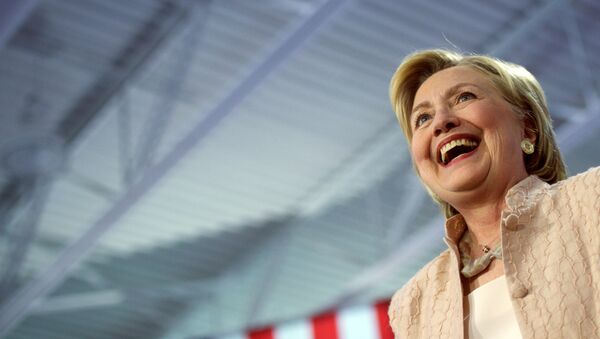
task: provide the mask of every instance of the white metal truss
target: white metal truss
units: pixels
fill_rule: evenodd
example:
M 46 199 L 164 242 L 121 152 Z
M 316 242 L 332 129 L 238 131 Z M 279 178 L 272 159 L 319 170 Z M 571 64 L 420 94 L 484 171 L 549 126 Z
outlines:
M 171 33 L 176 32 L 178 26 L 186 22 L 189 6 L 196 6 L 195 2 L 183 0 L 171 3 L 165 3 L 167 10 L 159 10 L 159 16 L 167 22 L 162 23 L 150 22 L 150 28 L 144 27 L 138 41 L 130 46 L 116 61 L 113 69 L 108 71 L 96 84 L 94 88 L 78 102 L 73 106 L 73 111 L 62 124 L 59 129 L 65 140 L 73 140 L 84 124 L 96 114 L 110 98 L 119 91 L 129 78 L 142 66 L 149 56 L 152 49 L 157 47 Z M 89 249 L 90 240 L 97 239 L 98 234 L 91 231 L 80 238 L 80 242 L 66 249 L 62 254 L 63 261 L 57 260 L 56 265 L 53 270 L 48 270 L 46 277 L 47 281 L 54 281 L 58 284 L 66 276 L 68 268 L 79 260 L 79 249 Z M 36 292 L 24 288 L 20 289 L 21 293 L 12 291 L 12 295 L 4 301 L 0 307 L 2 309 L 15 309 L 15 299 L 23 298 L 29 299 L 18 312 L 9 312 L 18 318 L 24 316 L 38 296 L 32 297 L 37 293 L 45 294 L 42 289 L 48 292 L 51 288 L 40 288 L 42 284 L 37 285 Z M 89 189 L 111 200 L 114 192 L 101 183 L 95 181 L 81 174 L 72 178 L 83 187 Z M 14 276 L 20 261 L 15 261 L 7 271 L 5 280 Z M 15 322 L 9 321 L 0 326 L 0 336 L 9 332 Z M 19 251 L 26 253 L 29 243 L 23 243 Z M 32 10 L 28 6 L 34 2 L 29 1 L 23 3 L 25 9 Z M 41 210 L 43 203 L 43 199 L 36 199 L 41 205 L 37 210 Z M 0 318 L 9 313 L 1 312 Z M 31 281 L 29 287 L 33 287 L 35 281 Z M 26 239 L 30 239 L 34 235 L 30 234 Z M 15 252 L 19 257 L 23 255 Z M 156 34 L 155 38 L 149 35 Z
M 16 31 L 29 16 L 38 4 L 38 0 L 23 0 L 21 1 L 5 1 L 0 4 L 0 50 L 4 47 L 8 40 L 13 36 Z
M 311 35 L 332 14 L 346 1 L 342 0 L 330 0 L 325 2 L 309 16 L 282 39 L 281 43 L 268 54 L 264 58 L 249 75 L 238 84 L 223 101 L 208 113 L 205 119 L 196 125 L 170 152 L 154 165 L 148 168 L 140 179 L 136 181 L 117 199 L 112 207 L 72 244 L 67 247 L 47 270 L 21 288 L 8 300 L 0 306 L 0 335 L 6 334 L 22 319 L 28 314 L 35 300 L 46 295 L 60 284 L 66 278 L 68 273 L 107 231 L 150 189 L 213 129 L 221 121 L 232 112 L 235 107 L 279 65 Z
M 41 214 L 47 198 L 51 183 L 47 178 L 39 178 L 31 180 L 27 187 L 21 212 L 17 218 L 13 220 L 13 224 L 6 236 L 8 252 L 4 258 L 5 268 L 1 271 L 0 290 L 0 299 L 6 300 L 17 284 L 19 274 L 31 243 L 36 232 L 39 220 Z
M 37 300 L 31 312 L 33 314 L 42 314 L 83 310 L 93 308 L 108 307 L 127 302 L 132 302 L 136 300 L 145 299 L 153 300 L 160 299 L 174 299 L 178 300 L 203 299 L 214 291 L 219 279 L 204 279 L 200 281 L 183 281 L 172 284 L 154 287 L 150 287 L 127 290 L 125 289 L 101 289 L 91 292 L 76 293 Z
M 163 86 L 161 86 L 164 93 L 160 98 L 159 102 L 155 104 L 145 127 L 143 130 L 142 141 L 136 154 L 133 170 L 134 173 L 141 173 L 155 161 L 155 151 L 159 145 L 172 116 L 175 105 L 180 96 L 181 90 L 188 78 L 193 61 L 197 54 L 198 50 L 198 45 L 201 40 L 204 31 L 203 27 L 205 24 L 209 13 L 211 2 L 205 1 L 195 9 L 196 15 L 191 22 L 184 37 L 181 42 L 183 52 L 176 57 L 175 69 L 171 71 Z
M 573 6 L 573 1 L 569 1 L 568 6 L 565 6 L 563 16 L 561 16 L 563 25 L 568 37 L 569 48 L 578 79 L 578 83 L 586 106 L 582 109 L 562 107 L 563 112 L 569 112 L 562 115 L 568 119 L 568 123 L 560 129 L 557 133 L 558 142 L 563 152 L 568 152 L 597 134 L 600 129 L 600 96 L 598 86 L 593 77 L 589 65 L 588 58 Z

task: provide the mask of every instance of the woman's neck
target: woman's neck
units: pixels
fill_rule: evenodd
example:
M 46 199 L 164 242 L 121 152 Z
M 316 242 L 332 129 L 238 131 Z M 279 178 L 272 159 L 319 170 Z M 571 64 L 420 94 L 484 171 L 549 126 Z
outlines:
M 478 244 L 488 246 L 496 242 L 500 237 L 500 223 L 502 211 L 505 207 L 505 198 L 511 188 L 520 181 L 527 177 L 527 173 L 523 173 L 508 179 L 504 185 L 495 184 L 482 187 L 478 192 L 473 192 L 462 197 L 461 201 L 457 201 L 455 208 L 463 217 L 474 241 Z
M 463 217 L 471 234 L 473 241 L 480 245 L 490 245 L 500 238 L 500 225 L 501 213 L 504 205 L 503 204 L 490 204 L 483 206 L 478 206 L 474 208 L 461 209 L 460 213 Z

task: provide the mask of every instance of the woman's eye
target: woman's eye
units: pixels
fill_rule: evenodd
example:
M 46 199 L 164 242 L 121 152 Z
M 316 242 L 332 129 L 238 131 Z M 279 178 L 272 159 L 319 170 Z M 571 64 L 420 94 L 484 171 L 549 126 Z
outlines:
M 422 125 L 426 122 L 431 118 L 431 115 L 427 113 L 421 113 L 423 114 L 419 114 L 415 120 L 415 126 L 418 127 Z
M 475 98 L 475 96 L 473 93 L 469 92 L 463 92 L 465 93 L 461 93 L 457 98 L 457 103 L 461 103 Z

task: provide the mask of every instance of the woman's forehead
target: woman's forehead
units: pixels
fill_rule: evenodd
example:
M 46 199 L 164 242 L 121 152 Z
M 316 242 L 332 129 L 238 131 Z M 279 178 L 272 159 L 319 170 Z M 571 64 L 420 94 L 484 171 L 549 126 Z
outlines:
M 426 100 L 430 97 L 438 95 L 442 95 L 451 88 L 462 85 L 474 85 L 483 89 L 489 89 L 491 82 L 483 73 L 468 66 L 460 65 L 462 66 L 455 66 L 436 72 L 423 82 L 416 92 L 413 102 L 413 107 L 419 104 L 422 100 Z

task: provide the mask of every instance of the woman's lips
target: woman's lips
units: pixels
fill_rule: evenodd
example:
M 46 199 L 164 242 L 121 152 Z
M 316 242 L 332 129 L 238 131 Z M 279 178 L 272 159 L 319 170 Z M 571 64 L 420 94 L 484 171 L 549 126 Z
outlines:
M 447 165 L 453 157 L 456 157 L 456 153 L 460 155 L 461 152 L 468 153 L 479 146 L 480 138 L 473 134 L 467 133 L 455 133 L 447 136 L 437 144 L 435 157 L 438 163 L 442 165 Z
M 475 153 L 478 150 L 479 146 L 479 145 L 470 151 L 459 155 L 450 160 L 448 163 L 444 164 L 445 163 L 440 163 L 441 166 L 445 168 L 449 167 L 455 164 L 460 161 L 469 157 Z

